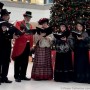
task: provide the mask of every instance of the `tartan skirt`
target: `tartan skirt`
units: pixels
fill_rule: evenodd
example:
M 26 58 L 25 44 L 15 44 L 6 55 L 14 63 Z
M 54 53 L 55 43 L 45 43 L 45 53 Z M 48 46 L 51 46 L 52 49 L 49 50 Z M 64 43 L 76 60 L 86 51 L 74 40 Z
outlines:
M 31 78 L 35 79 L 36 80 L 49 80 L 53 79 L 53 71 L 52 66 L 51 53 L 51 49 L 50 48 L 46 48 L 36 47 L 35 50 L 35 58 L 33 62 L 32 73 L 31 74 Z

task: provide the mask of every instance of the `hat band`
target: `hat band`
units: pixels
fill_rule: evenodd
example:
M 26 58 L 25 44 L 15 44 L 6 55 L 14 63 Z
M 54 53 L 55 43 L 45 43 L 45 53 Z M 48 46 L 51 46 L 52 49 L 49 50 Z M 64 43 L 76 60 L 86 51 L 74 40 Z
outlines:
M 24 14 L 24 16 L 28 16 L 32 17 L 32 16 L 28 14 Z

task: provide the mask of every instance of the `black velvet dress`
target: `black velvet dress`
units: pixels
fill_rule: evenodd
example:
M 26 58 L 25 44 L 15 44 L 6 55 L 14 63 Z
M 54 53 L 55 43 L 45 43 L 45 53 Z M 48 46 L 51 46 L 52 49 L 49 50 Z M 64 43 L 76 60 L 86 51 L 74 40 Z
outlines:
M 67 41 L 65 41 L 56 39 L 55 43 L 56 49 L 56 58 L 55 65 L 54 76 L 54 80 L 58 82 L 68 82 L 72 80 L 73 71 L 72 62 L 72 49 L 71 51 L 70 46 L 67 39 Z M 68 40 L 68 37 L 67 38 Z

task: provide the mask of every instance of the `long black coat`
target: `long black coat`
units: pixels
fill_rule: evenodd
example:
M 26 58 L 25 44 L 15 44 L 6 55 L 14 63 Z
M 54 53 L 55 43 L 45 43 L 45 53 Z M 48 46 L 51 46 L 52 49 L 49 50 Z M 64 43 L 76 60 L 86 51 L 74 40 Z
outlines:
M 13 37 L 13 35 L 10 35 L 8 32 L 8 31 L 3 32 L 0 24 L 0 62 L 9 62 L 10 61 L 11 47 L 11 40 Z M 3 21 L 3 19 L 0 19 L 0 21 Z
M 75 80 L 75 81 L 80 82 L 88 82 L 89 72 L 89 57 L 88 50 L 89 52 L 88 48 L 88 44 L 89 40 L 88 34 L 84 31 L 83 33 L 82 31 L 83 40 L 79 40 L 75 38 L 74 39 L 74 74 L 75 78 L 74 76 Z

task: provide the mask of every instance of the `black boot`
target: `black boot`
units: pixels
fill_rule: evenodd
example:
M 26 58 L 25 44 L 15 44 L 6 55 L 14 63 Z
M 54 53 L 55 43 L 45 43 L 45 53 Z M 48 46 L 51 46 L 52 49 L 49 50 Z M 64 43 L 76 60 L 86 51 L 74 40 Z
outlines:
M 17 82 L 21 82 L 21 79 L 19 78 L 15 78 L 16 83 Z
M 1 78 L 1 83 L 11 83 L 13 82 L 7 79 L 9 78 Z

